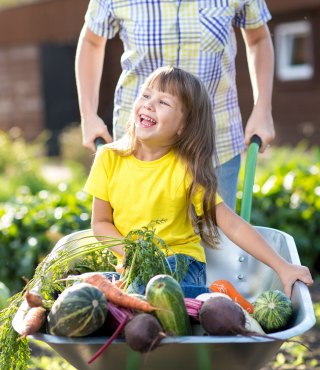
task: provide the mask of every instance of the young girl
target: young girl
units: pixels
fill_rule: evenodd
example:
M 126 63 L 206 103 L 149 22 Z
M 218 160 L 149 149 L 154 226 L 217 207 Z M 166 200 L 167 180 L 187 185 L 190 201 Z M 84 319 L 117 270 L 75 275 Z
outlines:
M 92 227 L 95 235 L 106 235 L 114 237 L 124 237 L 129 231 L 147 225 L 153 220 L 166 219 L 167 221 L 157 225 L 157 235 L 162 238 L 176 255 L 182 255 L 188 262 L 187 274 L 181 284 L 186 296 L 193 297 L 208 290 L 206 284 L 205 253 L 200 243 L 201 239 L 209 246 L 215 247 L 218 236 L 217 226 L 225 233 L 227 237 L 244 250 L 270 267 L 279 275 L 286 294 L 290 297 L 292 286 L 297 279 L 309 285 L 313 282 L 308 267 L 290 264 L 274 251 L 258 233 L 249 224 L 227 207 L 217 193 L 217 184 L 212 160 L 215 154 L 214 124 L 212 118 L 212 109 L 209 96 L 203 84 L 194 76 L 180 69 L 172 67 L 162 67 L 151 74 L 143 86 L 133 108 L 126 139 L 104 146 L 98 151 L 84 190 L 93 195 Z M 114 247 L 113 252 L 125 258 L 122 246 Z M 169 264 L 174 265 L 173 257 L 168 257 Z

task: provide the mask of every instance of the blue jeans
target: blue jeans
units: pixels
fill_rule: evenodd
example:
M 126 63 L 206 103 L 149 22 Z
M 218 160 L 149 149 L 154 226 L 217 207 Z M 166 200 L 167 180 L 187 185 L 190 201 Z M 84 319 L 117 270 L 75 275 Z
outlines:
M 167 261 L 172 271 L 175 272 L 177 263 L 182 263 L 186 268 L 179 272 L 180 276 L 179 277 L 180 285 L 184 294 L 185 298 L 194 298 L 200 294 L 210 292 L 209 288 L 206 287 L 206 264 L 198 261 L 192 257 L 187 255 L 181 254 L 176 254 L 176 255 L 167 257 Z M 136 293 L 144 295 L 145 293 L 146 286 L 137 284 L 134 282 L 128 287 L 127 292 L 130 293 Z
M 220 195 L 224 201 L 230 208 L 234 210 L 236 205 L 236 196 L 238 184 L 238 176 L 240 168 L 241 160 L 241 156 L 240 154 L 235 157 L 227 162 L 215 168 L 216 173 L 218 182 L 218 191 Z
M 167 258 L 167 260 L 172 270 L 175 271 L 176 259 L 177 258 L 183 261 L 187 265 L 187 269 L 185 275 L 179 277 L 183 280 L 179 282 L 184 294 L 185 298 L 196 298 L 199 294 L 211 292 L 206 285 L 206 264 L 198 261 L 192 257 L 187 255 L 181 254 L 176 254 L 175 256 L 171 256 Z

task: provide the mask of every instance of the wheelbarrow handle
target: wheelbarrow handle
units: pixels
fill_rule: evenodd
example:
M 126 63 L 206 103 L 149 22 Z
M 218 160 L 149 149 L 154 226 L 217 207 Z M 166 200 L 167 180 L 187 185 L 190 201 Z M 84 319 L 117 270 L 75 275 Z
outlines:
M 241 206 L 240 216 L 248 222 L 250 222 L 252 205 L 252 197 L 256 164 L 257 156 L 260 148 L 262 144 L 261 138 L 257 135 L 253 135 L 250 140 L 250 144 L 248 148 L 246 159 L 244 177 L 243 192 Z
M 100 149 L 98 148 L 102 146 L 106 143 L 105 140 L 101 137 L 97 137 L 94 141 L 96 148 L 96 149 Z

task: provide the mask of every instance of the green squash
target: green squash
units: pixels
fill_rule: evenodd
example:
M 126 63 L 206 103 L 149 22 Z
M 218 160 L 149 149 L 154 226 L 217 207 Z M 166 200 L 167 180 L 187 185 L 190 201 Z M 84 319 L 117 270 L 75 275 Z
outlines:
M 103 293 L 98 288 L 86 283 L 78 283 L 64 290 L 53 305 L 51 310 L 48 315 L 48 329 L 50 334 L 61 336 L 74 337 L 79 337 L 91 334 L 101 327 L 104 323 L 108 309 L 106 299 Z
M 290 320 L 293 312 L 291 300 L 282 292 L 278 290 L 270 290 L 263 293 L 258 297 L 254 303 L 254 309 L 253 318 L 257 320 L 258 322 L 266 332 L 275 332 L 280 330 L 286 327 Z

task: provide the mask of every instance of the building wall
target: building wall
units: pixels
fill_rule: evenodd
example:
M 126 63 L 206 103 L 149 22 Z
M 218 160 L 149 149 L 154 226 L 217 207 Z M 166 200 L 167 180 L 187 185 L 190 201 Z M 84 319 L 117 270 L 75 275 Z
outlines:
M 15 125 L 21 127 L 28 139 L 32 139 L 46 127 L 53 128 L 52 117 L 57 119 L 57 128 L 66 125 L 69 118 L 63 99 L 48 99 L 47 91 L 52 91 L 51 96 L 59 96 L 59 91 L 65 87 L 55 78 L 50 84 L 45 75 L 51 75 L 50 68 L 55 68 L 54 64 L 50 67 L 44 61 L 43 50 L 65 48 L 75 51 L 77 41 L 83 22 L 84 15 L 88 4 L 88 0 L 45 0 L 28 5 L 0 10 L 0 129 L 8 130 Z M 283 82 L 274 77 L 273 112 L 277 133 L 276 144 L 295 143 L 306 137 L 310 142 L 319 144 L 320 116 L 320 55 L 319 51 L 320 39 L 320 7 L 319 0 L 266 0 L 273 17 L 269 25 L 273 37 L 276 24 L 292 20 L 311 19 L 313 27 L 313 39 L 315 74 L 311 80 Z M 99 113 L 111 127 L 114 89 L 120 72 L 120 58 L 122 47 L 121 41 L 117 38 L 107 42 L 106 60 L 102 78 Z M 239 92 L 239 101 L 244 121 L 248 120 L 252 107 L 252 94 L 247 67 L 244 46 L 238 31 L 237 81 Z M 73 62 L 70 62 L 64 73 L 74 74 Z M 74 98 L 75 84 L 73 80 L 69 95 Z M 78 115 L 74 113 L 72 120 L 79 119 Z M 72 104 L 77 105 L 76 101 L 72 98 Z M 72 112 L 78 107 L 73 107 Z
M 297 21 L 307 19 L 312 23 L 313 37 L 312 44 L 314 59 L 314 75 L 310 80 L 292 81 L 282 81 L 278 79 L 276 73 L 274 80 L 273 103 L 273 114 L 276 130 L 276 144 L 295 144 L 303 139 L 307 139 L 312 144 L 320 145 L 320 50 L 320 1 L 310 0 L 303 2 L 294 0 L 286 1 L 269 0 L 267 2 L 273 17 L 269 24 L 272 37 L 274 42 L 274 32 L 276 25 L 286 22 Z M 242 112 L 244 123 L 248 118 L 252 108 L 252 95 L 249 77 L 245 60 L 245 50 L 239 33 L 238 52 L 237 62 L 238 66 L 237 73 L 237 80 L 239 92 L 239 102 Z
M 45 127 L 52 132 L 52 144 L 57 141 L 57 136 L 62 127 L 80 120 L 76 95 L 76 87 L 74 77 L 74 64 L 76 45 L 83 23 L 88 0 L 44 0 L 26 5 L 8 8 L 0 11 L 0 129 L 8 131 L 11 127 L 20 127 L 27 139 L 34 139 Z M 107 42 L 107 51 L 108 59 L 105 64 L 101 86 L 99 113 L 104 120 L 111 126 L 113 105 L 113 96 L 115 87 L 120 71 L 120 56 L 122 52 L 122 45 L 118 38 Z
M 8 131 L 11 127 L 20 127 L 27 139 L 33 139 L 47 126 L 46 121 L 48 107 L 44 98 L 44 84 L 42 72 L 43 63 L 42 48 L 48 44 L 61 45 L 75 44 L 82 26 L 84 13 L 88 3 L 86 0 L 48 0 L 15 7 L 6 8 L 0 11 L 0 129 Z M 69 73 L 75 73 L 72 69 Z
M 43 102 L 41 94 L 41 84 L 39 70 L 39 57 L 38 48 L 34 45 L 29 45 L 0 48 L 0 128 L 6 131 L 15 126 L 22 128 L 27 139 L 31 139 L 37 136 L 43 128 Z
M 36 44 L 49 42 L 62 43 L 73 41 L 77 39 L 83 23 L 84 16 L 89 0 L 42 0 L 42 1 L 31 3 L 24 5 L 7 8 L 0 11 L 0 47 L 8 45 Z

